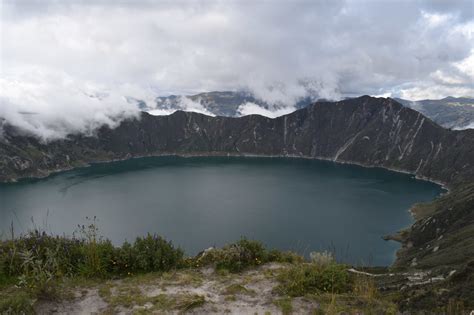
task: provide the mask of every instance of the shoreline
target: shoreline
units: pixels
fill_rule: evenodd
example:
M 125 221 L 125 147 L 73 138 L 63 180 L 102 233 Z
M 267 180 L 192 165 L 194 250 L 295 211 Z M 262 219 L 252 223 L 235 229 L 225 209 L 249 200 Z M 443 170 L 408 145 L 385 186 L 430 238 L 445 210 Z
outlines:
M 30 179 L 44 179 L 55 174 L 82 168 L 86 168 L 96 164 L 102 164 L 125 161 L 133 159 L 156 157 L 180 157 L 184 158 L 201 157 L 234 157 L 267 158 L 285 158 L 296 159 L 315 160 L 332 162 L 336 164 L 345 165 L 353 165 L 371 169 L 382 169 L 390 171 L 415 176 L 412 178 L 419 180 L 430 182 L 440 186 L 440 187 L 447 192 L 442 195 L 448 194 L 451 190 L 446 182 L 427 177 L 418 175 L 412 172 L 400 169 L 381 166 L 375 166 L 353 161 L 340 160 L 319 156 L 310 156 L 289 154 L 283 155 L 274 155 L 245 153 L 228 153 L 218 152 L 196 153 L 170 153 L 168 152 L 164 153 L 131 156 L 122 158 L 115 158 L 107 160 L 102 160 L 86 162 L 82 165 L 75 166 L 44 171 L 44 175 L 19 177 L 6 181 L 0 181 L 0 184 L 16 183 Z
M 285 155 L 271 155 L 244 153 L 228 153 L 218 152 L 196 153 L 173 153 L 165 152 L 160 153 L 136 156 L 127 156 L 123 158 L 117 158 L 99 161 L 93 161 L 73 167 L 63 168 L 45 172 L 43 176 L 35 176 L 23 177 L 13 181 L 7 182 L 0 182 L 0 184 L 17 183 L 27 180 L 41 180 L 60 173 L 82 168 L 87 168 L 97 164 L 106 164 L 116 162 L 120 162 L 135 159 L 158 157 L 179 157 L 183 158 L 204 157 L 230 157 L 253 158 L 276 158 L 280 159 L 284 158 L 295 159 L 314 160 L 330 162 L 341 165 L 353 165 L 366 168 L 378 169 L 382 169 L 393 172 L 412 175 L 414 179 L 433 183 L 440 186 L 444 191 L 438 196 L 442 196 L 451 193 L 447 184 L 437 180 L 417 175 L 408 171 L 386 167 L 368 165 L 352 161 L 337 160 L 329 158 L 317 156 L 315 157 L 300 155 L 289 154 Z M 403 247 L 403 239 L 401 236 L 402 231 L 409 229 L 418 221 L 413 211 L 413 207 L 419 203 L 415 203 L 407 210 L 412 220 L 411 224 L 398 230 L 395 233 L 379 236 L 386 241 L 395 241 L 401 245 L 395 252 L 394 262 L 386 267 L 392 266 L 396 262 L 399 252 Z

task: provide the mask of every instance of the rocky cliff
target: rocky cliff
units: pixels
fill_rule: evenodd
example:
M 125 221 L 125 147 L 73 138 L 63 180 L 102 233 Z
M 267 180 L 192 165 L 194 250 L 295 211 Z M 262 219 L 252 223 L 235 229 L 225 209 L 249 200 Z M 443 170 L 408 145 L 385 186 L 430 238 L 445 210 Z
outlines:
M 474 179 L 474 130 L 453 131 L 442 128 L 418 112 L 405 107 L 391 99 L 363 97 L 333 103 L 327 102 L 318 102 L 290 114 L 273 119 L 256 115 L 237 118 L 225 117 L 214 117 L 180 111 L 168 116 L 152 116 L 143 112 L 139 120 L 126 120 L 117 129 L 101 128 L 95 136 L 74 135 L 66 139 L 45 144 L 36 139 L 8 126 L 4 127 L 4 134 L 0 141 L 0 181 L 12 181 L 25 177 L 46 176 L 52 172 L 97 162 L 143 156 L 167 154 L 198 155 L 255 155 L 294 156 L 325 159 L 369 166 L 382 167 L 408 172 L 450 185 Z

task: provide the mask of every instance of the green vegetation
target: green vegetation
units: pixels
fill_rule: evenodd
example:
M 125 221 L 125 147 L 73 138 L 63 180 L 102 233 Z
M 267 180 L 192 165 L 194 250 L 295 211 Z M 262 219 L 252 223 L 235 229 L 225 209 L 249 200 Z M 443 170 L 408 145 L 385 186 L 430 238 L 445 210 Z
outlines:
M 139 237 L 132 243 L 125 243 L 121 246 L 114 246 L 109 240 L 101 238 L 93 220 L 89 225 L 79 227 L 78 236 L 70 237 L 52 236 L 42 232 L 34 231 L 20 237 L 0 242 L 0 314 L 33 314 L 38 303 L 72 299 L 89 294 L 90 288 L 95 288 L 97 294 L 107 305 L 106 313 L 114 313 L 120 309 L 133 309 L 138 315 L 157 311 L 172 311 L 185 312 L 204 305 L 211 308 L 215 306 L 202 289 L 207 277 L 202 270 L 215 270 L 212 277 L 219 285 L 215 294 L 222 296 L 222 300 L 228 303 L 237 303 L 241 299 L 258 299 L 261 293 L 256 282 L 261 281 L 273 284 L 269 303 L 285 314 L 295 312 L 301 306 L 301 301 L 296 304 L 295 299 L 304 299 L 315 312 L 335 313 L 357 309 L 363 312 L 377 310 L 397 310 L 394 304 L 379 293 L 375 284 L 370 277 L 349 273 L 348 266 L 336 262 L 333 255 L 327 252 L 311 253 L 309 261 L 294 253 L 266 249 L 260 242 L 244 239 L 220 248 L 209 249 L 194 257 L 185 257 L 183 251 L 161 237 L 149 234 L 144 237 Z M 176 290 L 187 286 L 188 291 Z M 195 287 L 197 291 L 188 290 Z M 460 306 L 453 304 L 451 308 Z M 154 288 L 151 294 L 150 287 Z
M 240 284 L 231 284 L 224 290 L 223 294 L 226 295 L 235 295 L 240 294 L 245 295 L 249 295 L 253 296 L 257 294 L 256 293 L 254 290 L 248 289 L 244 286 Z
M 0 314 L 30 314 L 34 312 L 33 307 L 35 300 L 31 298 L 31 296 L 26 292 L 22 292 L 17 289 L 11 289 L 9 290 L 1 290 L 0 299 Z
M 353 280 L 347 271 L 347 267 L 344 265 L 333 263 L 323 266 L 309 263 L 307 264 L 299 264 L 291 267 L 281 273 L 278 277 L 280 284 L 275 290 L 280 294 L 294 297 L 303 296 L 307 294 L 328 293 L 344 293 L 350 291 Z
M 40 290 L 49 283 L 65 276 L 83 276 L 87 278 L 119 276 L 158 271 L 164 271 L 184 266 L 183 250 L 174 248 L 171 243 L 158 236 L 149 234 L 145 237 L 138 237 L 133 244 L 125 243 L 120 247 L 114 247 L 109 240 L 102 240 L 95 237 L 87 238 L 70 238 L 50 236 L 36 231 L 16 239 L 0 242 L 0 280 L 7 281 L 13 277 L 21 277 L 23 284 L 27 287 L 31 285 L 42 286 L 33 288 Z
M 235 243 L 227 245 L 220 249 L 218 248 L 213 248 L 205 251 L 195 259 L 191 259 L 187 262 L 193 266 L 200 267 L 207 265 L 215 265 L 217 270 L 226 270 L 230 272 L 240 272 L 250 267 L 254 267 L 269 262 L 286 262 L 291 263 L 303 261 L 303 258 L 291 252 L 282 252 L 274 250 L 268 251 L 260 242 L 249 240 L 243 238 Z
M 113 246 L 111 242 L 100 237 L 93 221 L 90 225 L 79 227 L 79 237 L 64 237 L 52 236 L 40 231 L 34 231 L 14 239 L 1 241 L 0 246 L 0 313 L 32 313 L 34 303 L 39 300 L 55 300 L 65 298 L 63 287 L 66 279 L 99 279 L 114 278 L 154 272 L 161 272 L 184 267 L 184 255 L 181 249 L 174 248 L 171 243 L 158 236 L 149 234 L 145 237 L 138 237 L 133 244 L 125 243 L 120 247 Z
M 159 273 L 164 281 L 170 277 L 175 283 L 190 284 L 200 284 L 201 280 L 190 272 L 181 273 L 178 277 L 173 270 L 191 270 L 197 267 L 212 266 L 222 275 L 238 272 L 272 261 L 283 262 L 302 262 L 303 258 L 293 253 L 286 253 L 273 250 L 269 251 L 259 242 L 243 239 L 219 249 L 210 249 L 195 257 L 185 258 L 183 251 L 161 237 L 149 234 L 144 237 L 139 237 L 132 243 L 125 242 L 122 246 L 115 246 L 108 240 L 100 237 L 94 218 L 89 224 L 79 226 L 77 235 L 70 237 L 52 236 L 37 230 L 18 237 L 0 242 L 0 313 L 31 313 L 36 301 L 48 301 L 66 298 L 65 293 L 66 282 L 70 282 L 70 279 L 109 279 L 131 277 L 137 281 L 146 281 L 147 275 Z M 101 287 L 99 294 L 112 306 L 117 305 L 119 300 L 121 306 L 140 305 L 151 301 L 131 286 L 112 297 L 107 287 Z M 161 306 L 171 305 L 176 308 L 186 310 L 204 304 L 204 298 L 195 295 L 170 299 L 169 298 L 154 302 Z M 227 287 L 229 294 L 255 294 L 241 286 L 235 285 Z
M 108 309 L 106 313 L 116 313 L 116 308 L 119 307 L 131 308 L 136 307 L 139 314 L 148 314 L 152 311 L 164 311 L 177 310 L 184 312 L 203 305 L 206 301 L 204 296 L 196 294 L 177 294 L 171 295 L 163 294 L 159 294 L 155 296 L 148 296 L 136 286 L 131 286 L 127 285 L 121 286 L 115 288 L 116 292 L 112 294 L 110 285 L 100 287 L 99 294 L 108 304 Z M 144 308 L 146 304 L 150 306 L 148 308 Z
M 274 304 L 278 306 L 281 310 L 282 314 L 287 315 L 292 313 L 293 311 L 293 307 L 291 298 L 287 297 L 279 299 L 275 301 L 274 300 Z
M 331 253 L 327 252 L 318 253 L 317 251 L 310 254 L 311 259 L 311 263 L 303 263 L 295 265 L 287 269 L 278 276 L 280 284 L 275 290 L 281 294 L 294 297 L 308 294 L 325 293 L 344 293 L 349 291 L 353 282 L 352 278 L 347 271 L 347 266 L 337 263 Z

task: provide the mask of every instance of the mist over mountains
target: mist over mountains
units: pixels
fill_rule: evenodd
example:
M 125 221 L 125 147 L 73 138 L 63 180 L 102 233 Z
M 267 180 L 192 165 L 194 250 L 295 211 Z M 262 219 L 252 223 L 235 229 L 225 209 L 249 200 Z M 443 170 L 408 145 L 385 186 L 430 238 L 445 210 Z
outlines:
M 412 101 L 396 98 L 395 100 L 406 106 L 418 111 L 422 113 L 445 128 L 458 129 L 470 129 L 474 128 L 474 98 L 462 97 L 457 98 L 453 97 L 447 97 L 439 100 L 428 100 Z
M 218 116 L 214 117 L 196 113 L 177 111 L 171 115 L 154 116 L 142 111 L 139 119 L 125 119 L 117 128 L 103 127 L 97 130 L 96 136 L 73 135 L 68 138 L 44 143 L 31 136 L 26 136 L 13 127 L 6 127 L 5 140 L 0 141 L 0 174 L 4 181 L 33 176 L 42 176 L 61 169 L 67 169 L 94 162 L 167 154 L 216 155 L 237 155 L 292 156 L 327 159 L 344 162 L 402 170 L 447 183 L 472 178 L 473 130 L 455 131 L 443 128 L 419 113 L 389 98 L 378 98 L 364 96 L 337 102 L 317 102 L 295 112 L 272 119 L 257 114 L 234 118 Z
M 191 95 L 176 95 L 153 97 L 146 99 L 140 99 L 132 97 L 122 97 L 113 93 L 103 92 L 78 90 L 75 97 L 68 99 L 66 92 L 53 95 L 69 105 L 66 113 L 56 106 L 57 102 L 41 104 L 47 109 L 39 112 L 30 111 L 27 103 L 22 108 L 3 99 L 3 105 L 0 111 L 0 131 L 6 123 L 46 141 L 64 138 L 71 134 L 93 135 L 97 129 L 103 126 L 115 128 L 126 118 L 136 118 L 143 111 L 156 116 L 168 115 L 180 110 L 199 113 L 211 116 L 239 117 L 249 115 L 260 115 L 272 118 L 278 117 L 306 107 L 315 102 L 325 100 L 310 96 L 298 97 L 293 103 L 280 101 L 273 102 L 261 99 L 249 91 L 219 91 L 207 92 Z M 450 129 L 463 129 L 474 128 L 474 99 L 467 97 L 448 97 L 438 100 L 424 100 L 414 101 L 398 98 L 393 99 L 405 106 L 418 111 L 441 126 Z
M 135 100 L 140 109 L 148 112 L 154 115 L 162 115 L 169 114 L 177 110 L 192 111 L 214 116 L 219 116 L 238 117 L 253 114 L 257 114 L 274 118 L 291 112 L 298 109 L 305 107 L 318 100 L 311 97 L 301 97 L 295 104 L 273 103 L 269 103 L 257 98 L 248 92 L 235 92 L 227 91 L 225 92 L 215 92 L 203 93 L 187 96 L 172 95 L 167 97 L 158 97 L 150 104 L 143 101 Z M 453 129 L 461 129 L 474 128 L 474 99 L 467 97 L 448 97 L 438 100 L 428 100 L 412 101 L 395 97 L 396 101 L 407 107 L 417 110 L 443 127 Z
M 209 115 L 238 115 L 259 114 L 271 117 L 284 115 L 317 100 L 337 100 L 364 95 L 399 97 L 406 100 L 439 99 L 449 95 L 456 96 L 473 95 L 474 43 L 474 25 L 472 1 L 348 1 L 279 1 L 277 5 L 269 1 L 198 1 L 185 4 L 181 1 L 112 1 L 4 0 L 2 4 L 1 34 L 2 38 L 0 81 L 0 118 L 46 140 L 62 138 L 71 133 L 93 134 L 99 125 L 116 126 L 123 118 L 140 115 L 140 106 L 157 114 L 166 114 L 175 109 L 191 110 Z M 204 91 L 245 91 L 252 95 L 200 95 L 211 100 L 198 101 L 196 97 L 172 99 L 169 95 L 194 95 Z M 449 121 L 439 120 L 444 126 L 465 127 L 466 121 L 451 118 Z

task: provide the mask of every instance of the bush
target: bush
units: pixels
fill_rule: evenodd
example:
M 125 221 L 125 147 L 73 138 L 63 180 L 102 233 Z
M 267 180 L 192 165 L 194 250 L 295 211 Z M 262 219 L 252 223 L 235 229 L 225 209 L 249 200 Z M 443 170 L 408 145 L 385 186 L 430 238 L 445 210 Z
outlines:
M 138 272 L 163 271 L 167 271 L 171 269 L 182 265 L 184 253 L 181 249 L 175 249 L 172 244 L 161 237 L 149 234 L 143 238 L 138 237 L 135 242 L 133 248 L 126 248 L 125 251 L 131 251 L 132 255 L 127 257 L 133 257 L 135 261 L 130 261 L 133 271 Z
M 346 265 L 331 263 L 325 266 L 321 266 L 314 264 L 302 264 L 294 266 L 282 272 L 278 277 L 279 284 L 276 289 L 279 294 L 293 296 L 291 297 L 302 296 L 307 294 L 326 293 L 342 293 L 350 291 L 352 286 L 352 278 L 346 270 Z
M 251 266 L 255 266 L 267 261 L 266 252 L 264 246 L 260 242 L 247 240 L 248 239 L 243 239 L 233 244 L 225 246 L 222 250 L 223 254 L 220 258 L 216 263 L 216 269 L 226 269 L 232 272 L 238 272 L 243 270 Z
M 331 264 L 335 262 L 335 259 L 333 254 L 327 251 L 323 251 L 325 252 L 311 252 L 310 254 L 310 258 L 312 263 L 319 266 L 320 267 L 324 267 Z
M 25 258 L 23 254 L 27 251 L 33 251 L 34 259 L 44 261 L 54 252 L 54 257 L 57 263 L 58 268 L 56 271 L 59 276 L 76 274 L 84 260 L 82 249 L 84 242 L 75 238 L 67 238 L 47 235 L 46 233 L 35 230 L 14 240 L 0 241 L 0 278 L 18 276 L 23 273 L 24 269 L 23 263 Z
M 20 253 L 23 262 L 22 267 L 23 269 L 22 274 L 19 278 L 19 286 L 29 290 L 35 296 L 45 299 L 54 299 L 57 295 L 56 287 L 54 284 L 57 278 L 61 275 L 57 259 L 57 249 L 54 251 L 47 247 L 46 249 L 44 257 L 38 254 L 38 250 L 26 250 Z
M 22 292 L 18 290 L 14 292 L 7 292 L 10 294 L 3 294 L 5 295 L 0 294 L 0 314 L 35 314 L 33 306 L 35 302 L 31 298 L 26 292 Z
M 293 264 L 296 263 L 300 263 L 304 262 L 304 257 L 296 253 L 290 251 L 282 252 L 284 251 L 274 250 L 270 250 L 267 256 L 268 256 L 268 261 L 270 262 L 289 263 Z
M 268 253 L 261 242 L 249 240 L 243 238 L 235 243 L 229 244 L 220 249 L 209 249 L 197 256 L 194 260 L 194 266 L 198 267 L 213 264 L 215 265 L 216 269 L 221 270 L 225 269 L 231 272 L 239 272 L 249 267 L 259 265 L 268 261 Z
M 102 239 L 98 232 L 98 228 L 96 224 L 96 219 L 94 216 L 93 222 L 86 226 L 84 225 L 78 225 L 79 229 L 79 233 L 81 234 L 84 243 L 81 247 L 83 254 L 84 262 L 81 266 L 81 273 L 88 277 L 95 277 L 104 275 L 104 266 L 99 251 L 103 244 Z
M 6 283 L 12 278 L 22 276 L 23 285 L 31 283 L 49 283 L 54 278 L 79 275 L 91 278 L 95 277 L 108 277 L 114 275 L 129 275 L 133 273 L 156 271 L 167 271 L 173 268 L 183 267 L 183 251 L 173 247 L 172 243 L 156 235 L 148 235 L 142 238 L 138 237 L 133 245 L 126 242 L 120 247 L 116 247 L 108 240 L 104 240 L 98 236 L 95 226 L 82 227 L 82 238 L 55 237 L 36 231 L 31 232 L 14 240 L 0 241 L 0 281 Z
M 276 250 L 267 250 L 261 242 L 245 239 L 247 238 L 242 238 L 242 239 L 234 243 L 229 244 L 220 249 L 216 248 L 210 248 L 197 255 L 195 258 L 187 261 L 189 266 L 199 267 L 209 265 L 215 265 L 217 270 L 226 270 L 232 272 L 239 272 L 248 268 L 271 262 L 294 263 L 305 261 L 303 257 L 292 252 L 284 252 Z

